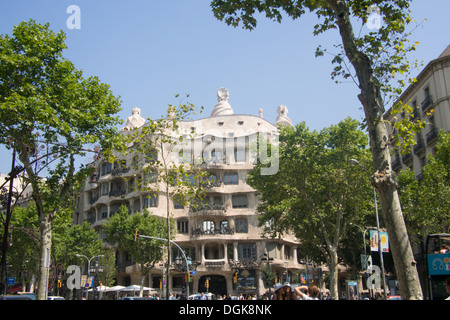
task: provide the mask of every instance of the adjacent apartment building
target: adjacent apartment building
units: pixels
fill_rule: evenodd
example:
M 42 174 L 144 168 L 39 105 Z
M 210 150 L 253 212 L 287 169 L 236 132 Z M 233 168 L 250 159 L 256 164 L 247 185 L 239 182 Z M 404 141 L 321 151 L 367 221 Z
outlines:
M 258 200 L 255 190 L 246 183 L 248 173 L 253 167 L 254 160 L 250 148 L 251 143 L 258 133 L 264 133 L 268 139 L 276 139 L 279 125 L 293 126 L 287 115 L 287 107 L 278 106 L 278 117 L 275 123 L 271 123 L 263 118 L 261 109 L 258 116 L 235 114 L 228 101 L 228 89 L 220 88 L 217 93 L 218 102 L 212 111 L 210 117 L 180 123 L 181 131 L 195 132 L 196 138 L 191 142 L 200 144 L 204 153 L 204 167 L 212 178 L 212 183 L 208 189 L 206 198 L 201 207 L 194 210 L 180 205 L 173 201 L 169 201 L 169 209 L 178 230 L 174 240 L 195 263 L 195 275 L 189 289 L 190 293 L 210 291 L 219 294 L 251 294 L 262 295 L 268 289 L 264 284 L 269 262 L 272 275 L 278 276 L 278 281 L 291 280 L 293 273 L 306 267 L 300 263 L 297 253 L 298 239 L 287 234 L 283 239 L 273 239 L 263 236 L 263 228 L 258 226 L 258 219 L 256 211 Z M 137 179 L 145 180 L 143 169 L 127 165 L 133 160 L 125 158 L 112 164 L 100 157 L 91 164 L 95 167 L 95 179 L 86 181 L 80 199 L 79 208 L 73 217 L 76 224 L 87 221 L 102 235 L 101 227 L 103 223 L 124 205 L 133 213 L 147 208 L 154 215 L 166 217 L 166 197 L 163 192 L 150 197 L 144 193 L 131 188 L 130 184 Z M 134 263 L 126 252 L 116 251 L 116 262 L 119 269 L 118 280 L 119 285 L 139 284 L 141 279 L 139 266 Z M 185 273 L 171 264 L 169 287 L 170 292 L 181 293 L 184 282 Z M 144 285 L 159 290 L 163 275 L 162 264 L 157 264 Z M 127 120 L 124 132 L 147 125 L 141 116 L 139 109 L 135 108 Z M 183 149 L 184 159 L 191 156 L 192 152 Z M 176 261 L 177 251 L 173 249 L 171 261 Z M 209 288 L 205 287 L 206 280 L 209 280 Z M 214 143 L 214 149 L 207 146 Z
M 442 53 L 439 57 L 429 62 L 417 77 L 417 81 L 409 86 L 398 99 L 414 108 L 413 109 L 413 117 L 421 119 L 427 125 L 416 136 L 416 143 L 413 147 L 410 153 L 402 154 L 397 152 L 392 154 L 391 162 L 393 170 L 397 172 L 402 169 L 409 168 L 413 169 L 417 179 L 421 178 L 422 167 L 427 163 L 427 154 L 434 154 L 436 150 L 436 143 L 440 130 L 450 131 L 450 44 Z M 400 117 L 403 115 L 392 115 L 390 109 L 385 115 L 385 120 L 390 120 L 395 116 Z M 394 136 L 396 133 L 392 127 L 388 126 L 389 134 Z
M 418 181 L 422 178 L 422 168 L 427 164 L 427 155 L 436 153 L 436 144 L 440 130 L 450 131 L 450 44 L 437 58 L 429 62 L 417 77 L 417 81 L 408 87 L 399 98 L 404 103 L 410 105 L 413 109 L 413 117 L 421 119 L 426 125 L 415 137 L 416 143 L 408 154 L 402 154 L 398 152 L 391 153 L 391 162 L 393 170 L 397 172 L 403 169 L 409 168 L 413 170 Z M 427 278 L 426 271 L 426 264 L 422 246 L 414 246 L 414 251 L 415 259 L 418 263 L 418 271 L 421 276 L 422 288 L 427 291 L 428 285 L 424 282 Z M 393 116 L 390 109 L 385 115 L 385 120 L 391 120 Z M 389 134 L 393 135 L 397 134 L 392 127 L 388 125 Z M 403 115 L 396 115 L 395 116 L 400 117 Z

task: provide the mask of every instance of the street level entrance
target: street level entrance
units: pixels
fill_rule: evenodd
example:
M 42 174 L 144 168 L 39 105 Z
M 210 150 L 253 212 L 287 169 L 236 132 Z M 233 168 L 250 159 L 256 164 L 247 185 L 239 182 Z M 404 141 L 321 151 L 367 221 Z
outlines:
M 202 276 L 199 281 L 198 290 L 198 292 L 209 292 L 213 293 L 217 295 L 226 295 L 227 293 L 227 289 L 226 280 L 224 276 L 216 275 L 205 275 L 207 276 Z M 207 280 L 209 284 L 209 288 L 206 287 L 206 286 Z

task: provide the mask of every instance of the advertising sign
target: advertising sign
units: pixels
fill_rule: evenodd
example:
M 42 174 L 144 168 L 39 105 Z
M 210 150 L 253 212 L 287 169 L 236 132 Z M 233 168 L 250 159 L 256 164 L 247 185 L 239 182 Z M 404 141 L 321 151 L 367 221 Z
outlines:
M 254 292 L 256 289 L 256 270 L 254 269 L 242 269 L 238 271 L 237 283 L 237 287 L 236 288 L 238 292 L 243 293 L 247 293 Z
M 427 257 L 428 263 L 428 267 L 429 275 L 450 275 L 450 253 L 447 253 L 443 254 L 429 254 Z
M 370 230 L 370 245 L 371 251 L 378 251 L 378 231 L 374 230 Z M 381 246 L 382 252 L 389 252 L 389 245 L 388 236 L 387 232 L 380 232 L 381 238 Z
M 85 288 L 92 288 L 94 283 L 94 276 L 89 276 L 87 279 L 87 281 L 85 285 Z

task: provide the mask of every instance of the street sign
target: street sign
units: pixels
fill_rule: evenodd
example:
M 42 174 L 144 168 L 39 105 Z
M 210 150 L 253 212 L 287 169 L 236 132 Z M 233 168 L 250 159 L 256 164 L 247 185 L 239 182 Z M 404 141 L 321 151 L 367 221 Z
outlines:
M 15 283 L 15 277 L 8 277 L 7 280 L 7 285 L 14 285 Z

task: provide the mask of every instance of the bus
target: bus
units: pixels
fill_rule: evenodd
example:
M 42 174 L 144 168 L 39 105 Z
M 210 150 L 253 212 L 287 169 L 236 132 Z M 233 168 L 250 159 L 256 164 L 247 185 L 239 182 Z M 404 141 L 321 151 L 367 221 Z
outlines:
M 427 282 L 428 284 L 429 300 L 443 300 L 449 296 L 444 285 L 446 277 L 450 277 L 450 234 L 429 234 L 426 239 L 426 261 L 428 281 Z

